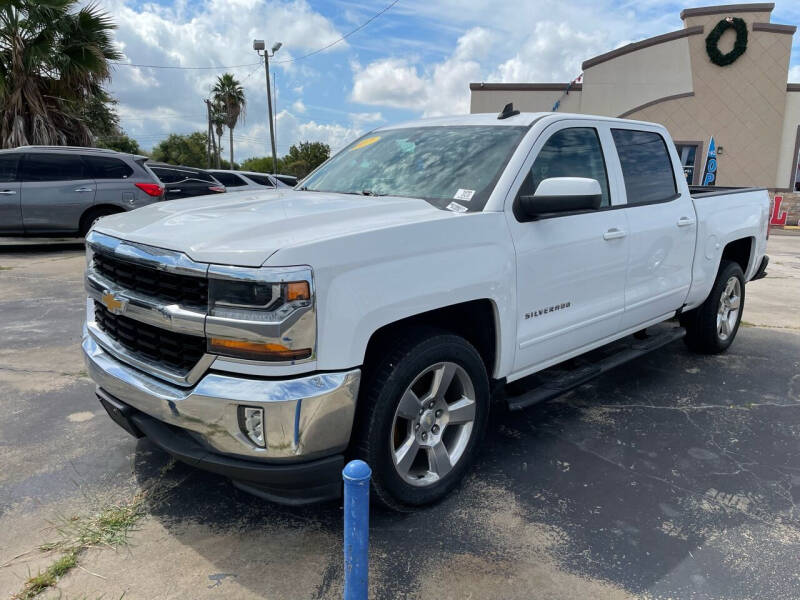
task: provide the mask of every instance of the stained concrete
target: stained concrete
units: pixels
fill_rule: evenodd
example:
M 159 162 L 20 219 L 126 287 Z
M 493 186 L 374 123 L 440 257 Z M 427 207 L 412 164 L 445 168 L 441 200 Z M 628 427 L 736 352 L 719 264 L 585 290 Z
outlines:
M 479 462 L 462 487 L 438 505 L 405 516 L 374 510 L 371 516 L 371 595 L 376 598 L 800 598 L 800 513 L 800 327 L 797 323 L 800 293 L 800 238 L 772 236 L 769 248 L 775 262 L 767 279 L 748 285 L 744 321 L 769 327 L 743 327 L 728 354 L 715 357 L 692 356 L 679 341 L 612 372 L 559 399 L 516 414 L 495 410 Z M 97 404 L 79 356 L 83 259 L 78 247 L 44 245 L 0 254 L 0 595 L 18 592 L 25 578 L 53 558 L 35 550 L 40 543 L 56 539 L 59 520 L 128 499 L 157 477 L 169 459 L 146 441 L 135 440 L 111 422 Z M 338 503 L 295 509 L 273 505 L 237 491 L 225 480 L 177 463 L 162 478 L 169 491 L 163 500 L 149 505 L 147 515 L 124 548 L 93 548 L 46 598 L 274 598 L 336 598 L 342 596 L 341 508 Z

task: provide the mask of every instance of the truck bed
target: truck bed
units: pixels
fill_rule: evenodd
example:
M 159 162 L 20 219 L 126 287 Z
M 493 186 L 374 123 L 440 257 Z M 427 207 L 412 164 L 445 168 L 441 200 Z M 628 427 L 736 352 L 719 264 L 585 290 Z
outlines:
M 690 185 L 689 187 L 690 195 L 695 199 L 714 196 L 759 191 L 765 191 L 767 188 L 751 187 L 732 187 L 710 186 Z

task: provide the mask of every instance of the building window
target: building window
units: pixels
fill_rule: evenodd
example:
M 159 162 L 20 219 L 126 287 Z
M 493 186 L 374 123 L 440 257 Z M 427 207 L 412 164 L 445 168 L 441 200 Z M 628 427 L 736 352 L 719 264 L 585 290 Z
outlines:
M 675 142 L 676 148 L 683 170 L 688 185 L 698 185 L 700 174 L 700 164 L 702 159 L 700 146 L 700 142 Z

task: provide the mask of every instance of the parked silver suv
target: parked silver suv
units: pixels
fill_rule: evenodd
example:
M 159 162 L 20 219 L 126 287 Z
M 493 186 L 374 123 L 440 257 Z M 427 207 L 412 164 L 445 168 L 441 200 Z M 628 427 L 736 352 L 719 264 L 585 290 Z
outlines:
M 55 146 L 26 146 L 8 150 L 0 150 L 0 235 L 26 235 L 37 236 L 60 235 L 85 235 L 94 221 L 103 216 L 134 209 L 164 199 L 164 186 L 145 164 L 147 157 L 94 148 Z

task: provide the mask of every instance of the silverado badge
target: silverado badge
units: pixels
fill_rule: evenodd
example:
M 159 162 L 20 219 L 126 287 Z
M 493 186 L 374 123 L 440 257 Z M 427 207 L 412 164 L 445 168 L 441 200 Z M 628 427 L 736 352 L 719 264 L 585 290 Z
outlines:
M 113 314 L 121 314 L 124 310 L 127 303 L 127 299 L 117 297 L 116 294 L 110 291 L 106 291 L 101 298 L 101 303 Z

